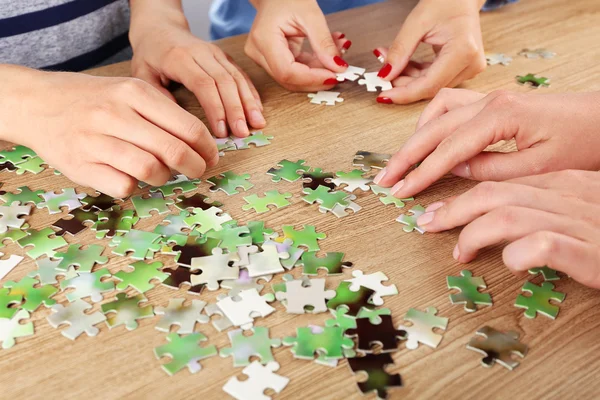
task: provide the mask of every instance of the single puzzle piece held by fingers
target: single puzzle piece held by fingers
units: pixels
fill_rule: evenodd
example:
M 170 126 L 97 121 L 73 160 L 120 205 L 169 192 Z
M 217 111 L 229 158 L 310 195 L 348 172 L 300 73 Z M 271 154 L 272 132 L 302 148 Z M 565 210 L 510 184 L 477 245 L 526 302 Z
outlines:
M 344 101 L 344 99 L 339 96 L 341 92 L 325 91 L 318 91 L 316 94 L 310 93 L 306 96 L 311 99 L 310 103 L 319 105 L 324 104 L 328 106 L 333 106 Z
M 415 231 L 421 234 L 425 234 L 425 230 L 418 225 L 417 222 L 418 218 L 425 213 L 425 208 L 420 205 L 414 205 L 408 212 L 412 215 L 402 214 L 395 220 L 404 225 L 403 231 L 409 233 Z
M 554 285 L 549 282 L 543 282 L 540 287 L 531 282 L 526 282 L 522 289 L 523 292 L 530 292 L 530 296 L 519 295 L 515 303 L 515 307 L 520 308 L 526 308 L 525 316 L 531 319 L 536 317 L 538 313 L 546 316 L 555 320 L 559 312 L 559 306 L 550 303 L 551 299 L 559 303 L 565 300 L 566 294 L 554 291 Z
M 545 77 L 538 77 L 535 75 L 530 73 L 524 76 L 517 76 L 516 79 L 518 84 L 524 85 L 528 85 L 534 88 L 538 88 L 543 86 L 548 88 L 550 85 L 550 79 Z
M 447 285 L 449 289 L 456 289 L 460 291 L 460 293 L 454 293 L 449 295 L 452 304 L 464 304 L 464 310 L 468 312 L 473 312 L 477 311 L 477 304 L 492 306 L 492 299 L 490 294 L 478 292 L 480 288 L 483 289 L 487 288 L 486 284 L 482 277 L 473 277 L 471 271 L 467 270 L 463 270 L 460 277 L 451 276 L 447 277 Z
M 343 262 L 344 253 L 338 252 L 326 252 L 324 257 L 317 257 L 317 251 L 312 251 L 310 252 L 304 252 L 301 257 L 301 261 L 297 264 L 303 268 L 303 275 L 317 275 L 320 269 L 325 270 L 327 275 L 337 275 L 342 274 L 344 268 L 351 268 L 354 264 L 351 262 Z
M 238 175 L 230 171 L 227 171 L 207 179 L 207 182 L 211 183 L 212 185 L 209 190 L 213 192 L 220 190 L 224 192 L 230 196 L 239 193 L 238 188 L 240 188 L 247 192 L 250 189 L 255 186 L 249 182 L 250 174 L 244 174 Z
M 214 345 L 203 347 L 197 345 L 201 342 L 208 340 L 206 336 L 201 333 L 194 333 L 184 337 L 181 336 L 176 333 L 172 333 L 167 336 L 169 343 L 155 348 L 154 352 L 157 359 L 164 357 L 171 357 L 171 362 L 161 365 L 164 371 L 171 376 L 187 366 L 191 373 L 195 373 L 201 370 L 200 360 L 217 355 L 217 349 Z
M 248 204 L 242 206 L 243 211 L 248 211 L 252 209 L 258 213 L 262 213 L 270 211 L 269 206 L 273 206 L 279 209 L 291 205 L 288 199 L 293 197 L 292 193 L 287 192 L 285 193 L 281 193 L 277 190 L 264 192 L 265 196 L 260 198 L 258 195 L 254 194 L 250 196 L 244 197 L 244 199 Z
M 414 197 L 402 199 L 397 198 L 391 194 L 391 188 L 384 188 L 374 184 L 370 184 L 371 190 L 374 194 L 378 195 L 379 200 L 385 205 L 394 204 L 396 208 L 402 208 L 405 206 L 405 202 L 414 201 Z
M 471 339 L 467 345 L 467 349 L 481 353 L 485 356 L 481 361 L 482 366 L 487 367 L 491 367 L 497 362 L 511 371 L 521 363 L 515 357 L 525 358 L 529 347 L 519 341 L 519 334 L 512 331 L 505 333 L 496 330 L 488 326 L 484 326 L 477 331 L 475 336 Z
M 201 313 L 206 305 L 206 302 L 199 300 L 192 300 L 192 305 L 184 306 L 185 298 L 171 298 L 167 307 L 155 307 L 154 311 L 156 315 L 163 315 L 156 325 L 157 330 L 165 332 L 169 332 L 173 325 L 180 327 L 177 332 L 180 334 L 193 334 L 196 323 L 208 323 L 210 319 Z
M 13 347 L 16 343 L 15 338 L 30 336 L 34 334 L 34 326 L 32 322 L 23 324 L 20 322 L 30 317 L 28 312 L 24 310 L 20 310 L 9 318 L 0 318 L 0 341 L 4 350 Z
M 68 324 L 70 327 L 62 331 L 62 335 L 71 340 L 75 340 L 79 336 L 84 333 L 91 337 L 95 336 L 100 332 L 96 325 L 106 320 L 106 318 L 101 312 L 96 312 L 89 314 L 84 313 L 93 307 L 91 305 L 82 300 L 76 300 L 65 307 L 60 304 L 54 305 L 51 310 L 52 314 L 46 319 L 53 328 L 57 328 L 63 324 Z
M 528 270 L 529 273 L 533 275 L 537 275 L 541 273 L 544 279 L 544 281 L 551 281 L 560 280 L 560 278 L 555 270 L 552 269 L 546 266 L 542 267 L 538 267 L 534 268 Z
M 154 316 L 153 307 L 150 305 L 139 307 L 140 303 L 149 301 L 141 294 L 136 296 L 128 297 L 126 293 L 118 293 L 115 301 L 101 305 L 102 314 L 114 313 L 115 315 L 111 317 L 107 317 L 106 323 L 110 330 L 111 329 L 120 325 L 125 325 L 127 330 L 131 331 L 137 328 L 138 324 L 137 320 L 142 319 L 151 318 Z
M 435 349 L 442 340 L 442 335 L 434 332 L 433 329 L 438 328 L 442 330 L 446 329 L 448 322 L 448 318 L 436 316 L 438 310 L 434 307 L 428 307 L 425 313 L 413 308 L 409 309 L 404 318 L 406 321 L 410 321 L 413 324 L 409 326 L 403 325 L 399 326 L 397 330 L 402 330 L 407 332 L 406 348 L 413 350 L 419 347 L 419 343 L 424 344 Z
M 228 332 L 231 347 L 227 348 L 223 348 L 220 352 L 221 357 L 233 356 L 233 367 L 242 367 L 250 364 L 250 358 L 254 356 L 260 358 L 260 363 L 265 364 L 275 361 L 270 347 L 278 347 L 282 344 L 280 339 L 271 339 L 269 336 L 269 330 L 265 327 L 256 327 L 252 329 L 253 335 L 249 336 L 244 335 L 243 330 L 239 329 Z
M 387 367 L 395 364 L 389 352 L 379 354 L 368 354 L 362 357 L 349 358 L 348 363 L 350 368 L 354 373 L 363 372 L 367 375 L 367 380 L 363 382 L 358 382 L 358 386 L 362 393 L 366 395 L 375 392 L 378 399 L 387 399 L 389 389 L 402 387 L 402 380 L 400 374 L 389 374 L 386 370 Z
M 337 81 L 342 82 L 346 80 L 353 81 L 355 81 L 365 73 L 366 69 L 354 66 L 348 66 L 346 70 L 345 71 L 341 73 L 337 73 L 336 76 Z
M 248 379 L 241 381 L 236 377 L 231 377 L 223 387 L 225 392 L 237 400 L 269 400 L 272 398 L 263 394 L 268 388 L 276 393 L 280 393 L 289 383 L 289 379 L 280 375 L 273 373 L 279 369 L 279 364 L 275 362 L 271 362 L 265 366 L 261 365 L 258 361 L 254 361 L 253 363 L 243 369 L 243 374 L 247 375 Z
M 119 271 L 113 276 L 119 281 L 116 286 L 117 290 L 125 290 L 130 286 L 132 287 L 140 293 L 144 293 L 156 286 L 150 282 L 155 281 L 161 283 L 170 276 L 160 271 L 163 265 L 161 262 L 153 262 L 148 264 L 143 261 L 138 261 L 129 265 L 129 268 L 133 271 L 127 272 L 124 270 Z
M 266 174 L 272 176 L 272 181 L 277 183 L 281 181 L 282 179 L 289 182 L 293 182 L 297 181 L 301 177 L 303 173 L 309 171 L 310 167 L 304 165 L 306 160 L 300 160 L 293 162 L 285 159 L 276 164 L 278 168 L 270 168 Z
M 62 212 L 61 207 L 67 207 L 68 212 L 82 206 L 81 199 L 85 198 L 88 195 L 84 193 L 77 194 L 73 188 L 62 189 L 62 193 L 48 192 L 40 195 L 44 198 L 44 201 L 37 204 L 37 208 L 47 208 L 50 214 L 54 214 Z
M 391 154 L 386 154 L 374 153 L 366 151 L 358 151 L 355 155 L 353 161 L 353 166 L 362 167 L 362 170 L 366 172 L 370 171 L 372 169 L 384 169 L 391 157 Z
M 371 72 L 367 73 L 364 73 L 364 78 L 357 81 L 359 85 L 366 86 L 368 92 L 377 92 L 379 88 L 382 91 L 391 90 L 393 87 L 391 82 L 383 79 L 378 76 L 378 72 Z
M 387 286 L 382 283 L 390 279 L 382 272 L 377 272 L 370 274 L 364 274 L 363 271 L 356 270 L 352 272 L 354 278 L 344 281 L 351 283 L 350 290 L 356 291 L 363 287 L 376 291 L 371 298 L 371 301 L 374 305 L 379 306 L 383 305 L 384 301 L 381 297 L 395 295 L 398 295 L 398 290 L 395 284 L 387 285 Z

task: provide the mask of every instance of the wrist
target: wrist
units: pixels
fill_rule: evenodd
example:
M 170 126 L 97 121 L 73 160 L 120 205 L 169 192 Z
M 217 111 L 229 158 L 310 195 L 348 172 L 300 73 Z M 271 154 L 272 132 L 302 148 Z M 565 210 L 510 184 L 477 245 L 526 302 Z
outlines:
M 160 28 L 168 26 L 188 30 L 189 32 L 189 25 L 181 4 L 181 0 L 164 0 L 160 1 L 134 0 L 130 0 L 131 6 L 131 18 L 129 38 L 133 48 L 146 37 L 155 36 Z

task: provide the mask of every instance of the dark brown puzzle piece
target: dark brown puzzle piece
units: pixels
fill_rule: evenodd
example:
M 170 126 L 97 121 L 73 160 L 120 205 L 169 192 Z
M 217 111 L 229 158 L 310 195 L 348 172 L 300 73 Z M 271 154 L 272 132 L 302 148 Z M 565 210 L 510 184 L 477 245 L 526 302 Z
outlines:
M 369 318 L 360 318 L 356 319 L 357 327 L 352 329 L 348 329 L 345 334 L 348 336 L 358 336 L 358 349 L 367 352 L 373 352 L 373 345 L 380 344 L 382 352 L 389 352 L 398 350 L 397 344 L 400 339 L 406 339 L 407 332 L 403 330 L 398 330 L 394 327 L 391 315 L 380 315 L 381 320 L 381 324 L 372 324 Z
M 183 195 L 178 196 L 175 205 L 178 209 L 190 211 L 195 208 L 199 208 L 203 210 L 207 210 L 212 207 L 220 207 L 224 205 L 217 201 L 212 202 L 208 201 L 208 197 L 199 193 L 197 193 L 189 197 L 186 197 Z
M 190 286 L 187 292 L 191 293 L 200 294 L 205 285 L 204 284 L 193 286 L 191 284 L 191 275 L 200 275 L 202 271 L 196 270 L 192 270 L 184 266 L 180 266 L 175 268 L 168 268 L 161 270 L 170 276 L 162 282 L 163 285 L 171 287 L 175 289 L 179 289 L 181 284 L 186 284 Z
M 371 354 L 361 357 L 349 358 L 348 361 L 351 370 L 356 373 L 362 371 L 366 372 L 368 379 L 364 382 L 358 382 L 357 384 L 360 390 L 365 394 L 377 391 L 378 398 L 384 399 L 388 399 L 388 389 L 397 388 L 402 387 L 402 381 L 400 373 L 392 375 L 385 371 L 385 366 L 395 364 L 389 352 L 380 354 Z
M 89 211 L 93 209 L 100 211 L 108 210 L 115 205 L 114 201 L 117 199 L 102 193 L 96 192 L 97 196 L 92 196 L 88 195 L 80 201 L 84 205 L 80 208 L 85 211 Z
M 62 218 L 55 222 L 52 226 L 57 228 L 60 230 L 55 234 L 58 236 L 63 236 L 67 233 L 74 235 L 82 231 L 87 227 L 85 223 L 93 223 L 97 221 L 98 216 L 94 212 L 90 211 L 85 211 L 81 209 L 76 209 L 66 216 L 70 216 L 73 218 Z
M 173 246 L 173 251 L 180 252 L 178 257 L 176 259 L 177 264 L 187 266 L 191 266 L 191 260 L 192 258 L 208 256 L 212 255 L 212 250 L 219 246 L 220 240 L 213 238 L 202 238 L 198 236 L 189 236 L 186 243 L 184 246 L 178 245 Z
M 314 172 L 302 173 L 303 188 L 309 188 L 313 190 L 317 190 L 318 186 L 323 186 L 327 187 L 332 190 L 336 189 L 336 185 L 331 181 L 334 177 L 333 173 L 326 173 L 318 172 L 312 171 Z
M 15 165 L 12 163 L 8 161 L 4 161 L 6 162 L 0 163 L 0 172 L 5 170 L 8 171 L 12 172 L 16 170 L 17 169 Z M 2 194 L 4 194 L 3 192 Z

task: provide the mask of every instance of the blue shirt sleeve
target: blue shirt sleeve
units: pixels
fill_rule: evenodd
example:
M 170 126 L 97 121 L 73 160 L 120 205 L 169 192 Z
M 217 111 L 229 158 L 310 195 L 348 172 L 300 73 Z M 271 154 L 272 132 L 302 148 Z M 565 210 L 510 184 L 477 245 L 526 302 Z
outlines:
M 519 0 L 487 0 L 483 7 L 482 6 L 482 11 L 489 11 L 497 9 L 508 4 L 515 3 Z

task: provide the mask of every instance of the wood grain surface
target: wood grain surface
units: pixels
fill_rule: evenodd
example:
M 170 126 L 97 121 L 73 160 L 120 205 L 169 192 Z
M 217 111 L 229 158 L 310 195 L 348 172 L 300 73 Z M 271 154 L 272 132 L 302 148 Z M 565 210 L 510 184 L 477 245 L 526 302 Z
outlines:
M 219 192 L 210 197 L 225 203 L 224 210 L 241 223 L 262 219 L 273 229 L 285 224 L 312 224 L 329 236 L 322 243 L 322 250 L 346 252 L 346 259 L 365 272 L 383 271 L 398 288 L 400 295 L 386 298 L 385 306 L 391 308 L 396 326 L 410 307 L 437 306 L 440 315 L 451 319 L 440 346 L 434 350 L 423 346 L 413 351 L 402 348 L 393 355 L 396 365 L 391 371 L 401 372 L 406 387 L 391 392 L 391 398 L 594 398 L 600 389 L 599 293 L 565 278 L 557 282 L 557 290 L 568 294 L 556 321 L 541 317 L 529 321 L 513 304 L 528 276 L 513 276 L 501 263 L 502 244 L 482 251 L 476 260 L 467 266 L 475 275 L 484 277 L 495 304 L 470 315 L 449 303 L 446 276 L 458 274 L 465 266 L 455 263 L 451 254 L 460 230 L 437 234 L 406 234 L 394 219 L 415 203 L 426 205 L 473 187 L 474 183 L 448 176 L 428 189 L 404 210 L 382 205 L 372 193 L 360 193 L 356 201 L 364 208 L 358 214 L 338 219 L 302 202 L 300 183 L 272 183 L 265 172 L 282 159 L 305 159 L 308 165 L 330 171 L 349 171 L 356 150 L 391 153 L 397 150 L 411 134 L 426 101 L 407 106 L 379 105 L 375 94 L 352 82 L 338 85 L 345 102 L 333 107 L 311 105 L 304 93 L 291 93 L 281 88 L 243 54 L 244 35 L 219 42 L 251 76 L 263 98 L 268 127 L 263 131 L 276 137 L 271 146 L 227 153 L 218 166 L 206 173 L 205 178 L 224 171 L 250 173 L 256 186 L 247 193 L 228 197 Z M 241 369 L 233 369 L 231 358 L 214 357 L 202 361 L 203 370 L 194 375 L 186 370 L 168 378 L 152 350 L 165 342 L 166 335 L 154 329 L 158 317 L 141 321 L 139 329 L 129 332 L 122 326 L 109 331 L 103 323 L 98 337 L 82 336 L 72 343 L 45 321 L 51 310 L 42 308 L 33 314 L 35 336 L 19 339 L 15 347 L 0 352 L 0 399 L 47 398 L 196 398 L 201 399 L 226 398 L 221 386 L 233 375 L 241 375 Z M 487 93 L 498 88 L 530 93 L 533 89 L 517 85 L 514 77 L 532 72 L 551 78 L 552 87 L 539 89 L 539 93 L 600 90 L 600 3 L 596 0 L 526 0 L 481 17 L 486 52 L 502 52 L 515 57 L 510 67 L 492 66 L 463 87 Z M 332 30 L 342 30 L 355 44 L 345 57 L 349 63 L 375 71 L 380 65 L 370 51 L 377 46 L 390 44 L 415 1 L 393 1 L 328 16 Z M 278 398 L 332 399 L 362 398 L 345 360 L 333 369 L 293 358 L 288 346 L 274 350 L 281 368 L 278 372 L 292 380 Z M 480 355 L 464 347 L 475 331 L 484 325 L 518 331 L 531 352 L 513 373 L 499 366 L 489 369 L 480 367 Z M 292 316 L 276 301 L 277 312 L 264 319 L 257 320 L 256 325 L 269 327 L 272 338 L 294 335 L 296 327 L 322 323 L 330 314 Z M 33 189 L 51 190 L 74 186 L 69 180 L 48 170 L 38 175 L 2 172 L 3 191 L 26 185 Z M 278 189 L 294 193 L 292 206 L 261 215 L 241 210 L 244 195 Z M 153 306 L 165 306 L 171 297 L 196 298 L 160 285 L 146 294 Z M 559 54 L 553 59 L 530 60 L 515 55 L 524 47 L 545 47 Z M 196 326 L 220 349 L 229 345 L 226 333 L 218 333 L 209 323 Z M 183 107 L 204 118 L 197 101 L 187 90 L 178 89 L 175 96 Z M 37 210 L 28 220 L 34 229 L 48 226 L 66 213 L 49 216 L 45 210 Z M 128 76 L 129 63 L 121 63 L 89 72 L 96 75 Z M 35 268 L 33 260 L 27 258 L 3 280 L 17 280 Z M 114 274 L 132 260 L 112 255 L 107 247 L 108 267 Z M 68 239 L 69 243 L 100 243 L 107 246 L 108 240 L 96 240 L 90 230 Z M 135 228 L 151 230 L 164 216 L 142 219 Z M 25 253 L 16 244 L 8 244 L 1 251 L 8 255 Z M 340 280 L 350 278 L 349 270 L 342 277 L 327 278 L 327 288 L 335 288 Z M 199 298 L 212 302 L 219 292 L 204 292 Z M 172 257 L 157 256 L 167 266 L 174 265 Z M 201 183 L 198 191 L 209 194 L 207 182 Z M 425 49 L 418 54 L 425 60 L 431 54 Z M 64 292 L 55 298 L 65 304 Z M 103 302 L 111 301 L 116 293 L 109 294 Z M 91 194 L 90 188 L 76 188 Z

